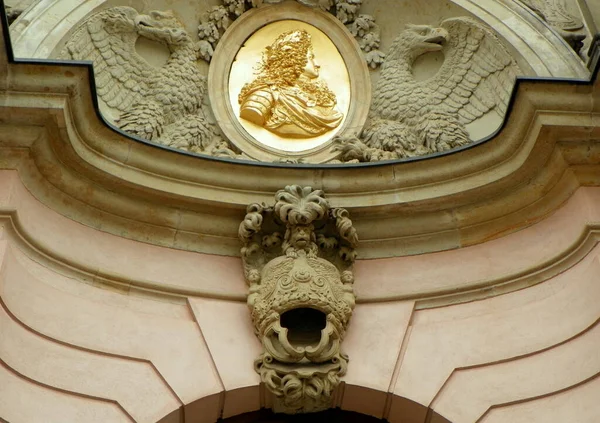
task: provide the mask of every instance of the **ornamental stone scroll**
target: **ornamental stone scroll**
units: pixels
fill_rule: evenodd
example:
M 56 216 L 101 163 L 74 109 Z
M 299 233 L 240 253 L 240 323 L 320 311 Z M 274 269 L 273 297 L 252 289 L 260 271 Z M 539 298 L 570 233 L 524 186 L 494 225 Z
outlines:
M 356 257 L 357 235 L 345 209 L 330 207 L 321 190 L 293 185 L 277 192 L 274 208 L 259 204 L 251 204 L 239 229 L 239 236 L 243 244 L 241 251 L 245 278 L 249 286 L 248 303 L 256 333 L 263 346 L 263 353 L 255 360 L 255 368 L 265 386 L 274 396 L 274 411 L 293 414 L 319 411 L 331 407 L 333 394 L 347 368 L 349 358 L 340 349 L 355 304 L 353 264 Z

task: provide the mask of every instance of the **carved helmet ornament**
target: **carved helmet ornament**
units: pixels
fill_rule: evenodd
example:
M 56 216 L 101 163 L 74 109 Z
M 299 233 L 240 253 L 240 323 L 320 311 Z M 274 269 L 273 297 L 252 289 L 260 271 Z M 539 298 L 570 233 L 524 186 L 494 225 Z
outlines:
M 347 367 L 348 357 L 340 349 L 355 303 L 352 267 L 356 256 L 357 234 L 345 209 L 330 207 L 321 190 L 293 185 L 277 192 L 275 207 L 251 203 L 238 231 L 243 245 L 241 251 L 245 277 L 249 287 L 248 303 L 256 333 L 263 346 L 263 352 L 255 362 L 255 367 L 267 389 L 275 395 L 274 408 L 276 412 L 296 413 L 320 411 L 332 406 L 332 395 Z

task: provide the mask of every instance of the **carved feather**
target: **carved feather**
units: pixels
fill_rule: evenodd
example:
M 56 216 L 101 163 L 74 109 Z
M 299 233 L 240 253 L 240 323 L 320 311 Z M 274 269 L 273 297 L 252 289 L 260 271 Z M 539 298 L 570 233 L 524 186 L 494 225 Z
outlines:
M 207 120 L 204 107 L 206 88 L 206 79 L 200 72 L 196 64 L 198 51 L 182 24 L 171 12 L 152 11 L 143 15 L 130 7 L 114 7 L 100 12 L 92 16 L 77 29 L 61 54 L 62 58 L 93 61 L 98 94 L 108 106 L 120 112 L 114 123 L 128 133 L 174 147 L 203 152 L 215 147 L 215 143 L 224 144 L 219 139 L 213 123 Z M 160 68 L 153 67 L 135 52 L 135 43 L 140 36 L 166 45 L 170 53 L 167 62 Z
M 108 9 L 97 14 L 82 24 L 75 32 L 61 53 L 60 57 L 78 60 L 89 60 L 93 62 L 96 81 L 97 93 L 108 105 L 121 111 L 126 111 L 135 103 L 140 100 L 142 94 L 148 92 L 148 83 L 156 72 L 135 50 L 135 43 L 138 37 L 134 20 L 138 13 L 134 8 L 124 6 Z
M 470 18 L 451 18 L 443 22 L 440 28 L 423 25 L 409 25 L 394 41 L 383 64 L 378 83 L 374 91 L 370 112 L 370 120 L 361 136 L 364 145 L 347 139 L 339 141 L 342 158 L 365 160 L 375 160 L 408 157 L 436 152 L 464 145 L 470 142 L 465 126 L 492 110 L 496 110 L 501 114 L 505 112 L 518 68 L 516 63 L 495 35 L 483 25 Z M 445 59 L 437 73 L 429 79 L 417 81 L 413 74 L 413 63 L 420 55 L 433 51 L 441 51 Z
M 382 69 L 380 79 L 373 98 L 372 115 L 386 119 L 403 120 L 426 116 L 427 111 L 434 110 L 458 116 L 461 124 L 468 124 L 494 108 L 500 113 L 505 112 L 518 67 L 513 59 L 494 34 L 482 25 L 469 18 L 452 18 L 443 22 L 441 26 L 448 34 L 448 40 L 442 50 L 445 60 L 442 66 L 435 76 L 425 81 L 416 81 L 412 75 L 412 65 L 409 51 L 397 51 L 411 48 L 406 42 L 402 42 L 402 33 L 394 44 Z
M 424 87 L 433 97 L 436 87 L 443 86 L 452 91 L 442 102 L 441 106 L 445 112 L 459 117 L 459 122 L 464 125 L 472 122 L 494 108 L 501 114 L 505 113 L 518 67 L 513 59 L 494 34 L 489 30 L 474 20 L 467 18 L 452 18 L 443 22 L 441 27 L 447 30 L 449 35 L 449 41 L 442 50 L 446 59 L 442 67 L 433 81 L 429 81 Z

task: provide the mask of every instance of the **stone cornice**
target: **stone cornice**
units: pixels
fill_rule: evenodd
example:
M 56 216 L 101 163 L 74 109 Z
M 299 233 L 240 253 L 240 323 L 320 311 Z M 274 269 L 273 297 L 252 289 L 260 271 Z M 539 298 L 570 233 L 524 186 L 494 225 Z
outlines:
M 129 238 L 187 250 L 228 255 L 238 255 L 237 227 L 248 203 L 266 201 L 280 188 L 292 183 L 324 189 L 332 206 L 348 208 L 360 236 L 359 254 L 362 259 L 415 254 L 452 249 L 480 243 L 517 230 L 542 219 L 563 204 L 579 186 L 597 186 L 600 181 L 595 140 L 599 133 L 597 71 L 591 81 L 518 80 L 507 119 L 499 134 L 464 149 L 419 160 L 349 165 L 289 165 L 241 162 L 187 154 L 129 137 L 110 126 L 99 116 L 89 64 L 14 61 L 9 50 L 0 59 L 0 144 L 2 169 L 19 169 L 21 180 L 38 200 L 60 213 L 86 225 Z
M 600 251 L 597 247 L 600 231 L 599 188 L 581 188 L 556 214 L 521 231 L 487 242 L 465 248 L 422 255 L 357 261 L 355 287 L 359 304 L 414 300 L 418 309 L 473 301 L 504 294 L 536 285 L 568 271 L 586 258 L 597 257 Z M 177 297 L 190 296 L 244 302 L 248 292 L 238 258 L 194 253 L 140 243 L 89 228 L 52 211 L 33 198 L 24 187 L 16 171 L 0 171 L 0 238 L 29 258 L 54 272 L 70 278 L 141 295 L 158 295 L 177 302 Z M 460 272 L 456 272 L 456 263 L 461 263 Z

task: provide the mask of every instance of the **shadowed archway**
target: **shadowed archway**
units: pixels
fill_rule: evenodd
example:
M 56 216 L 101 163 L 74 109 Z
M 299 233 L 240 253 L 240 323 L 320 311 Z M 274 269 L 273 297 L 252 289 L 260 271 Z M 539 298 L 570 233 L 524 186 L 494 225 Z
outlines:
M 225 419 L 220 419 L 218 423 L 302 423 L 306 422 L 317 423 L 374 423 L 387 422 L 385 420 L 362 414 L 338 409 L 331 409 L 317 413 L 289 415 L 283 414 L 276 414 L 266 408 L 258 411 L 243 414 L 233 417 Z

